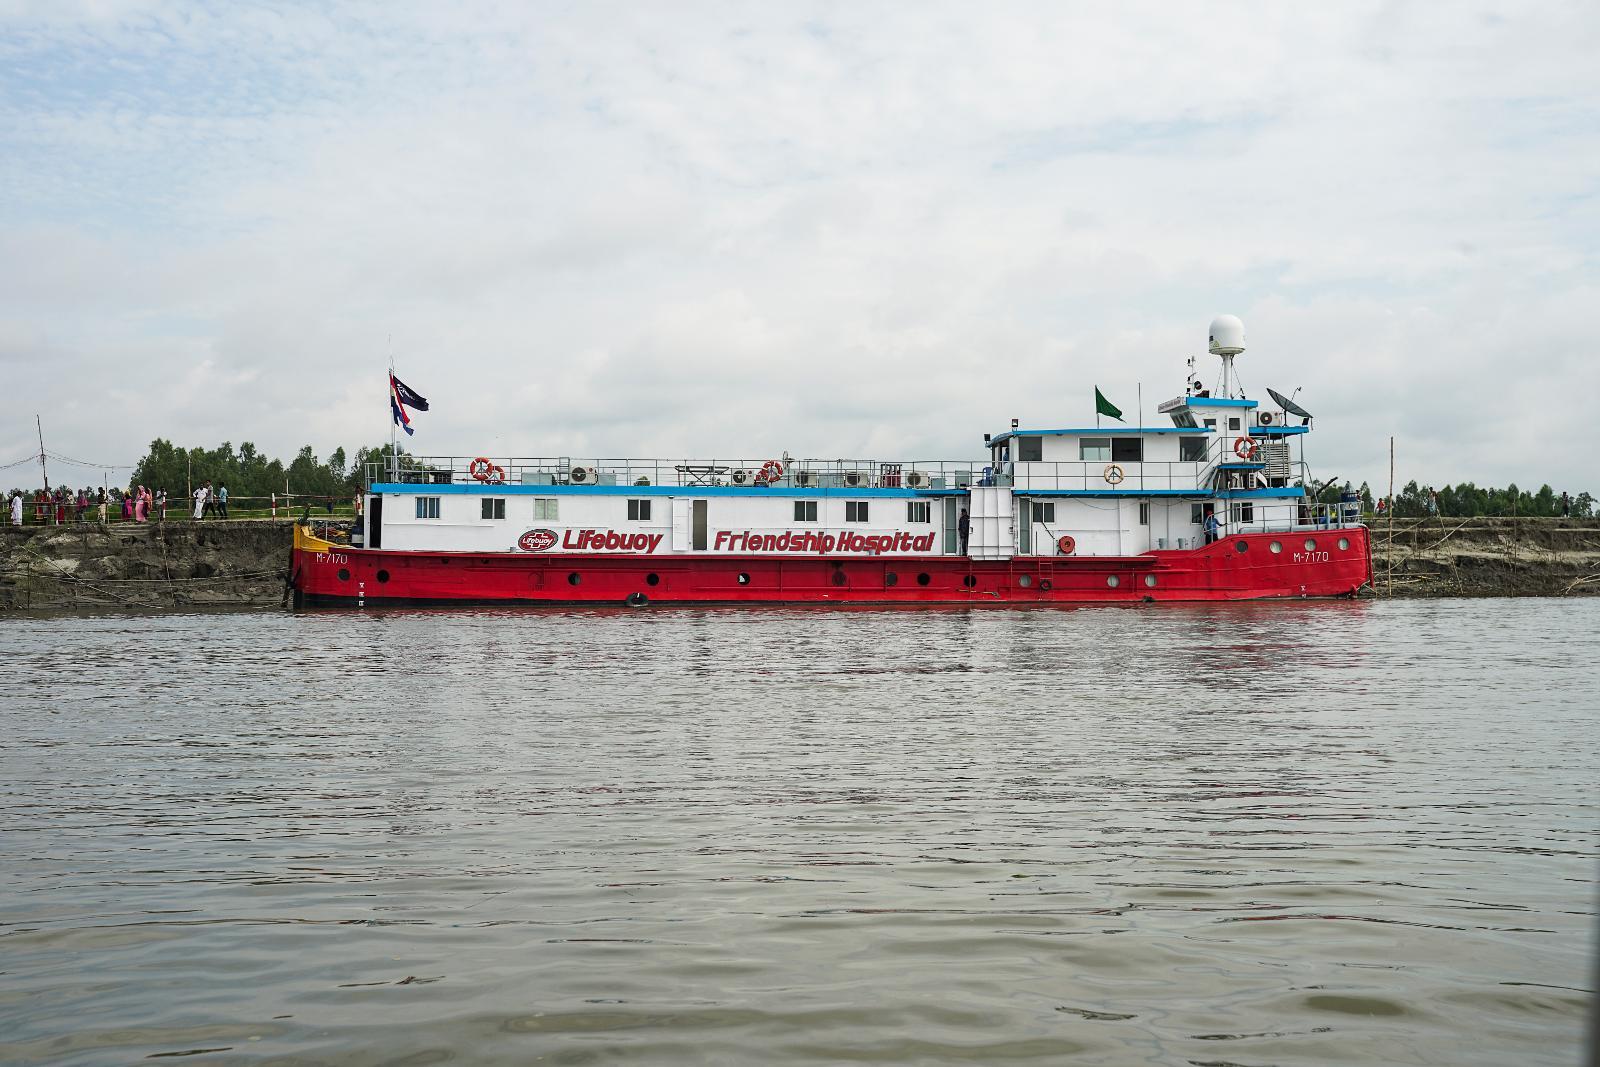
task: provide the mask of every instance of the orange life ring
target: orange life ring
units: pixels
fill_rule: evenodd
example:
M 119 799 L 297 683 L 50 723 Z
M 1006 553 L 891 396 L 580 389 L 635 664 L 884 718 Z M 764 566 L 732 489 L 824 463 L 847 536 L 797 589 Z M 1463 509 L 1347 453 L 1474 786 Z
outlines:
M 477 457 L 470 462 L 468 472 L 472 478 L 481 482 L 487 481 L 495 466 L 488 457 Z
M 1234 451 L 1238 457 L 1247 461 L 1253 461 L 1258 451 L 1258 444 L 1253 438 L 1246 436 L 1238 439 L 1235 444 Z
M 506 473 L 503 467 L 496 465 L 491 465 L 487 475 L 482 479 L 488 484 L 496 485 L 503 484 L 506 479 Z
M 1057 547 L 1061 554 L 1066 555 L 1071 555 L 1075 550 L 1076 545 L 1075 540 L 1071 535 L 1063 535 L 1057 539 Z
M 784 468 L 778 460 L 768 460 L 762 465 L 756 479 L 759 483 L 768 484 L 776 483 L 782 476 Z

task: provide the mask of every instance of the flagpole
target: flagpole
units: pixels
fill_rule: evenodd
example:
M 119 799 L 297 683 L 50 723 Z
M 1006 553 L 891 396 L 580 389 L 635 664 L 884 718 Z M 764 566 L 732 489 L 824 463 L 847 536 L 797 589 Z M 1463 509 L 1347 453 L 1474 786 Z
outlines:
M 392 347 L 392 333 L 389 337 L 389 398 L 391 413 L 390 425 L 391 433 L 391 454 L 390 458 L 391 472 L 391 481 L 398 482 L 397 435 L 397 424 L 393 414 L 394 394 L 394 361 Z

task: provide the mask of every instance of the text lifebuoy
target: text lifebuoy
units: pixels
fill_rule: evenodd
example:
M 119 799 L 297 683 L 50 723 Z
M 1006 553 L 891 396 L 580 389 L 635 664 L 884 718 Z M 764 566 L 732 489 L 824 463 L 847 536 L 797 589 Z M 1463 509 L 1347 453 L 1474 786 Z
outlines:
M 494 466 L 490 459 L 486 457 L 476 457 L 469 465 L 469 473 L 472 478 L 481 482 L 487 481 Z
M 1105 469 L 1103 476 L 1105 481 L 1113 486 L 1119 484 L 1125 479 L 1125 473 L 1122 467 L 1116 464 L 1110 464 Z
M 1246 436 L 1238 439 L 1235 444 L 1234 451 L 1238 457 L 1247 461 L 1253 461 L 1258 451 L 1258 444 L 1253 438 Z
M 1075 539 L 1069 535 L 1063 535 L 1058 538 L 1057 545 L 1059 552 L 1064 555 L 1071 555 L 1075 550 Z
M 777 482 L 782 476 L 784 468 L 781 463 L 776 460 L 768 460 L 761 467 L 756 480 L 763 484 L 772 484 Z

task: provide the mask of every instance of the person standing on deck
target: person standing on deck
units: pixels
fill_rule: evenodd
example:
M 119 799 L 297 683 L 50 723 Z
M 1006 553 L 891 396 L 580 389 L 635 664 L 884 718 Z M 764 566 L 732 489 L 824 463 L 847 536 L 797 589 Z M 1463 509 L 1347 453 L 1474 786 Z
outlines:
M 1205 524 L 1205 544 L 1209 545 L 1220 538 L 1220 524 L 1214 509 L 1206 511 Z
M 960 543 L 960 553 L 965 556 L 968 551 L 968 545 L 970 533 L 970 518 L 967 509 L 962 508 L 957 523 Z

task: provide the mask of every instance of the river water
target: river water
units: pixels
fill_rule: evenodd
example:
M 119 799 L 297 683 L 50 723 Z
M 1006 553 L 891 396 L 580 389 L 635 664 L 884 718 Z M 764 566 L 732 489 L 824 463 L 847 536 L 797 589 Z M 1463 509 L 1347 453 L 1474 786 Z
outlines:
M 216 1063 L 747 1063 L 1404 1064 L 1571 1064 L 1578 1058 L 1593 970 L 1600 737 L 1600 599 L 1018 610 L 701 610 L 234 614 L 0 619 L 0 1063 L 123 1064 L 153 1056 Z

